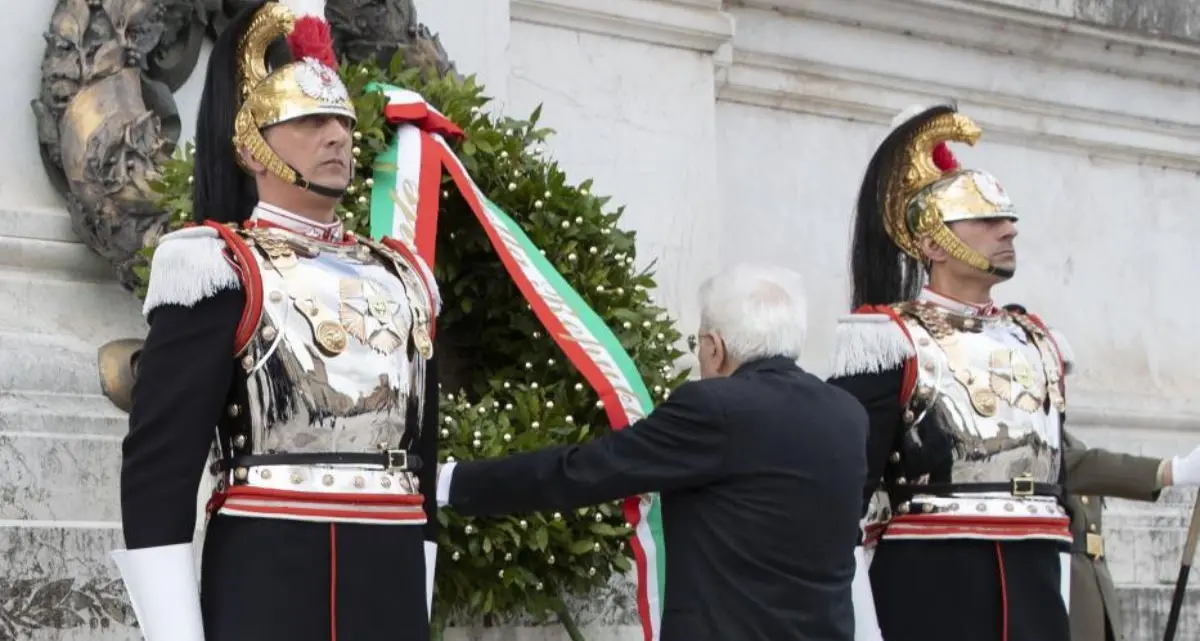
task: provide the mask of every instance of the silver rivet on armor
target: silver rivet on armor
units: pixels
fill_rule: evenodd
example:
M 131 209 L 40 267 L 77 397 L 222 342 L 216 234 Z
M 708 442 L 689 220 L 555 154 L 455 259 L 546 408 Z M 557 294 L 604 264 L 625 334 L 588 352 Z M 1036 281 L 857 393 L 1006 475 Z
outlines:
M 910 510 L 910 505 L 908 502 L 904 502 L 897 507 L 897 511 L 901 514 L 907 514 Z
M 975 506 L 977 511 L 982 513 L 987 511 L 987 505 L 984 503 L 979 503 Z
M 241 411 L 241 407 L 236 404 L 231 404 L 227 409 L 228 415 L 231 417 L 236 417 L 240 415 Z
M 1082 504 L 1086 505 L 1089 504 L 1089 497 L 1085 496 L 1084 495 L 1081 499 Z
M 899 485 L 903 485 L 907 484 L 907 479 L 904 477 L 898 477 L 895 482 Z
M 957 511 L 960 509 L 960 505 L 956 502 L 949 504 L 948 509 L 950 511 Z
M 384 488 L 390 488 L 392 484 L 391 478 L 387 477 L 383 477 L 381 480 L 381 486 Z
M 1032 514 L 1036 514 L 1038 510 L 1036 505 L 1029 505 L 1028 507 L 1028 511 Z
M 365 487 L 365 479 L 360 476 L 356 476 L 353 481 L 354 487 L 360 489 Z
M 333 485 L 334 481 L 334 476 L 327 474 L 322 477 L 322 482 L 325 486 L 329 486 Z
M 915 415 L 912 410 L 906 410 L 904 413 L 904 421 L 907 423 L 912 423 L 915 419 Z
M 1005 503 L 1004 506 L 1005 511 L 1011 512 L 1014 511 L 1015 507 L 1013 503 Z
M 238 480 L 245 480 L 248 476 L 248 469 L 240 467 L 235 470 L 235 478 Z
M 242 359 L 241 363 L 244 369 L 248 371 L 253 368 L 254 364 L 254 360 L 252 356 L 247 355 Z
M 304 480 L 302 476 L 298 473 L 293 473 L 290 479 L 293 484 L 301 484 Z
M 976 320 L 969 318 L 963 320 L 964 327 L 968 329 L 974 328 L 976 324 Z
M 277 333 L 274 327 L 269 326 L 262 328 L 261 334 L 263 339 L 267 341 L 272 341 L 276 337 Z
M 922 507 L 922 511 L 926 513 L 930 513 L 934 510 L 934 506 L 931 504 L 923 504 Z
M 271 477 L 271 471 L 268 469 L 264 469 L 260 471 L 260 477 L 264 480 L 269 480 Z
M 283 296 L 282 292 L 278 291 L 272 291 L 269 295 L 270 301 L 276 303 L 283 301 Z
M 245 447 L 247 442 L 247 437 L 243 434 L 239 434 L 234 438 L 233 443 L 235 447 L 240 449 Z
M 901 457 L 899 452 L 892 452 L 889 457 L 891 462 L 895 463 L 900 461 Z

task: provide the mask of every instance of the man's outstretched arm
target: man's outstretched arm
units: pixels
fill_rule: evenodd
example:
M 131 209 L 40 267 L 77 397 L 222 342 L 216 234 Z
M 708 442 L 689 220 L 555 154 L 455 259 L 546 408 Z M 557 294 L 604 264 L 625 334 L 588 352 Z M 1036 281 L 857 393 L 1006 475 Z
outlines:
M 460 514 L 478 516 L 567 509 L 601 503 L 653 491 L 667 491 L 703 484 L 719 476 L 725 464 L 727 438 L 718 405 L 703 382 L 688 382 L 679 388 L 647 417 L 626 428 L 582 444 L 556 447 L 510 457 L 445 464 L 440 471 L 438 485 L 438 501 L 452 505 Z

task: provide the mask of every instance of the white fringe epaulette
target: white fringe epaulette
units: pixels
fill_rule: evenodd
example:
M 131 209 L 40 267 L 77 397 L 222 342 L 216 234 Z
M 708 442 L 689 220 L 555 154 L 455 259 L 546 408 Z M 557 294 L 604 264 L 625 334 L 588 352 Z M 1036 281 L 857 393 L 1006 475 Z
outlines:
M 190 307 L 224 289 L 237 289 L 241 287 L 239 275 L 225 254 L 226 244 L 213 229 L 201 226 L 186 228 L 164 235 L 156 246 L 151 263 L 150 279 L 143 307 L 143 314 L 147 315 L 157 307 L 173 304 Z
M 836 329 L 835 347 L 831 377 L 839 377 L 881 372 L 898 367 L 915 355 L 915 348 L 902 327 L 891 317 L 885 314 L 863 314 L 846 315 L 839 319 Z
M 1049 333 L 1058 351 L 1063 363 L 1064 374 L 1069 374 L 1074 370 L 1075 357 L 1072 347 L 1063 334 L 1058 330 L 1053 328 L 1049 328 Z

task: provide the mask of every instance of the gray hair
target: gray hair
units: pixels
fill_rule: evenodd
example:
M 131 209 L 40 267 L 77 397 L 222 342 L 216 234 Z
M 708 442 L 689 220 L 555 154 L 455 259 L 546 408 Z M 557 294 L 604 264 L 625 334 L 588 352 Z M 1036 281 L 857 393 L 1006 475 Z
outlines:
M 798 360 L 806 337 L 807 327 L 807 308 L 804 284 L 801 275 L 786 268 L 737 265 L 708 279 L 700 286 L 701 331 L 715 333 L 723 339 L 729 357 L 739 363 L 779 356 Z

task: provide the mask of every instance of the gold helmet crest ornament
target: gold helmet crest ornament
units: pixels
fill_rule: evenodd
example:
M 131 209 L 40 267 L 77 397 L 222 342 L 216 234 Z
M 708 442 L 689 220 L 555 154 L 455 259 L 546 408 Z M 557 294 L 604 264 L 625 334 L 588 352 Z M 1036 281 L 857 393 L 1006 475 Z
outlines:
M 986 257 L 967 246 L 948 226 L 954 222 L 979 219 L 1017 219 L 1016 211 L 1004 189 L 992 175 L 984 171 L 962 168 L 948 147 L 947 142 L 959 142 L 974 145 L 983 133 L 977 124 L 951 106 L 919 109 L 918 115 L 904 118 L 913 108 L 900 115 L 894 132 L 900 136 L 891 147 L 898 156 L 892 166 L 894 170 L 883 175 L 881 213 L 886 233 L 902 251 L 918 261 L 925 261 L 919 243 L 926 237 L 954 258 L 975 268 L 1007 278 L 1013 276 L 1010 270 L 998 268 Z
M 234 126 L 234 148 L 245 150 L 269 171 L 284 180 L 313 192 L 334 198 L 340 197 L 345 190 L 311 183 L 271 150 L 261 132 L 271 126 L 312 115 L 334 115 L 356 122 L 355 108 L 338 74 L 330 27 L 323 19 L 311 16 L 297 18 L 288 7 L 278 2 L 266 2 L 253 16 L 238 47 L 239 103 Z M 281 37 L 285 38 L 293 61 L 274 69 L 269 68 L 268 49 Z

